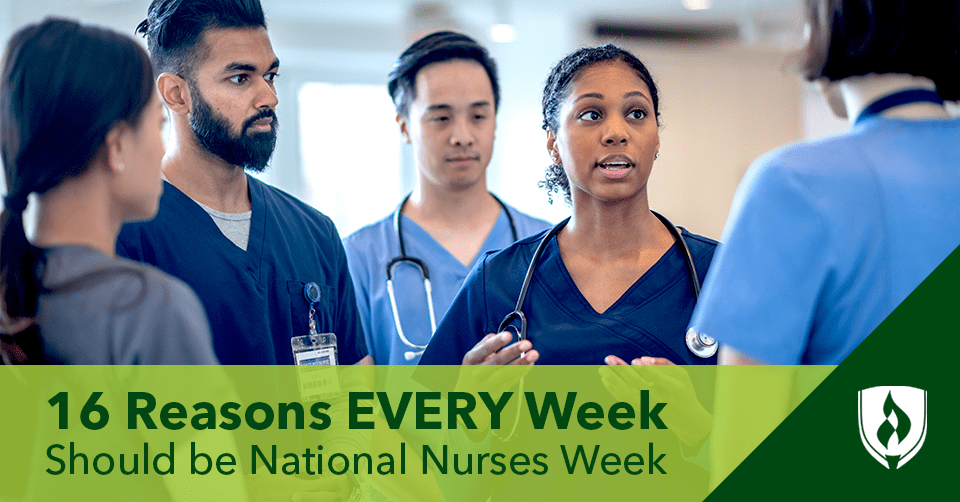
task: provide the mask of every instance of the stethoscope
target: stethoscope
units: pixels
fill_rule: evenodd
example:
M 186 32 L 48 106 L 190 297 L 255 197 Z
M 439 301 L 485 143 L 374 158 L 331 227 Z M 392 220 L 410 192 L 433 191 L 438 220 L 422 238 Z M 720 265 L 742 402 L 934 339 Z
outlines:
M 528 267 L 520 292 L 515 309 L 504 317 L 499 326 L 497 333 L 510 329 L 521 341 L 526 339 L 527 325 L 526 317 L 522 310 L 529 288 L 543 252 L 551 240 L 566 226 L 570 219 L 569 217 L 553 227 L 541 240 Z M 665 217 L 655 211 L 650 211 L 660 220 L 672 235 L 684 259 L 693 290 L 695 300 L 699 300 L 700 292 L 700 287 L 694 262 L 691 254 L 677 227 Z M 715 339 L 691 329 L 685 334 L 685 341 L 688 349 L 696 356 L 702 358 L 712 357 L 718 351 L 718 345 Z M 519 421 L 520 413 L 518 408 L 510 432 L 505 438 L 494 433 L 501 441 L 508 442 L 514 437 Z M 523 378 L 520 379 L 518 395 L 523 395 Z M 510 323 L 516 320 L 520 322 L 520 329 Z
M 527 324 L 526 317 L 522 310 L 528 291 L 542 254 L 549 243 L 566 225 L 570 219 L 569 217 L 552 228 L 540 242 L 530 263 L 519 294 L 515 309 L 504 317 L 499 326 L 498 333 L 510 329 L 517 335 L 520 341 L 526 340 Z M 672 235 L 680 252 L 684 259 L 694 294 L 695 301 L 700 298 L 700 287 L 696 270 L 691 254 L 679 230 L 665 217 L 655 211 L 651 211 L 664 225 Z M 718 345 L 715 339 L 691 329 L 686 332 L 685 339 L 686 345 L 690 352 L 700 358 L 710 358 L 717 352 Z M 515 320 L 519 321 L 520 329 L 512 325 Z
M 418 269 L 422 278 L 426 295 L 431 328 L 430 337 L 436 332 L 437 326 L 432 296 L 432 288 L 427 265 L 420 259 L 407 255 L 405 249 L 405 242 L 402 230 L 402 221 L 401 214 L 403 208 L 412 194 L 408 194 L 401 202 L 394 213 L 393 218 L 399 245 L 400 255 L 389 260 L 386 265 L 387 281 L 387 289 L 398 335 L 403 343 L 414 350 L 409 350 L 404 353 L 404 358 L 409 361 L 422 354 L 426 348 L 426 345 L 418 345 L 411 342 L 405 335 L 401 325 L 393 283 L 394 269 L 397 265 L 404 263 L 410 264 Z M 517 229 L 513 218 L 504 202 L 491 193 L 491 195 L 503 209 L 509 223 L 512 236 L 514 242 L 519 239 Z
M 942 106 L 944 102 L 937 92 L 929 89 L 909 89 L 888 95 L 873 102 L 869 105 L 858 115 L 854 121 L 855 125 L 867 118 L 878 115 L 891 108 L 907 104 L 922 102 L 927 102 L 937 104 Z

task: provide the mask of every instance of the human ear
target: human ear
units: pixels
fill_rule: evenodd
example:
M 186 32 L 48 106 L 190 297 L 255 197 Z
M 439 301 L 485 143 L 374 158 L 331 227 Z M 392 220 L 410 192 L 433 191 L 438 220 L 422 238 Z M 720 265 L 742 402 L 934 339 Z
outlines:
M 411 143 L 407 122 L 407 117 L 401 113 L 396 116 L 396 121 L 400 128 L 401 135 L 405 143 Z
M 124 144 L 127 135 L 132 132 L 128 124 L 123 121 L 111 128 L 105 137 L 99 156 L 102 160 L 103 167 L 114 174 L 124 171 L 124 158 L 127 148 Z
M 549 154 L 554 164 L 562 165 L 557 144 L 557 139 L 555 135 L 551 129 L 547 129 L 547 139 L 546 146 Z
M 171 73 L 165 72 L 157 78 L 157 86 L 161 99 L 168 108 L 175 113 L 185 115 L 190 112 L 191 104 L 191 98 L 189 89 L 184 79 Z

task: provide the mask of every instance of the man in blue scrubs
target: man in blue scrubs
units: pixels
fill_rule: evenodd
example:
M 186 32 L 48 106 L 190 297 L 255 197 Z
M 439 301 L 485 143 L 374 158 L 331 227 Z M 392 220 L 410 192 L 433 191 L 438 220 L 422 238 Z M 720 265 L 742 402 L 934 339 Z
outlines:
M 267 34 L 262 8 L 258 0 L 187 1 L 155 0 L 139 30 L 147 39 L 151 56 L 160 73 L 157 88 L 172 117 L 172 141 L 163 160 L 164 190 L 157 218 L 150 222 L 124 226 L 118 242 L 118 254 L 156 266 L 188 283 L 200 297 L 210 318 L 216 355 L 223 364 L 293 364 L 291 338 L 310 334 L 309 320 L 315 319 L 317 333 L 335 333 L 341 365 L 369 361 L 346 263 L 346 256 L 335 227 L 327 217 L 293 197 L 247 175 L 245 171 L 263 172 L 275 147 L 277 128 L 275 79 L 280 65 Z M 309 303 L 303 290 L 315 283 L 319 298 Z
M 387 85 L 397 111 L 397 121 L 403 139 L 412 145 L 419 178 L 414 192 L 399 205 L 396 212 L 346 238 L 345 243 L 367 341 L 372 357 L 380 364 L 416 364 L 434 332 L 434 320 L 441 319 L 471 269 L 487 251 L 496 250 L 549 227 L 549 223 L 530 217 L 502 203 L 486 189 L 486 171 L 493 149 L 499 93 L 495 63 L 484 48 L 465 35 L 451 32 L 436 32 L 416 41 L 400 55 Z M 416 265 L 403 261 L 393 269 L 394 301 L 387 288 L 387 263 L 400 255 L 421 260 L 427 269 L 432 288 L 432 316 L 423 276 Z

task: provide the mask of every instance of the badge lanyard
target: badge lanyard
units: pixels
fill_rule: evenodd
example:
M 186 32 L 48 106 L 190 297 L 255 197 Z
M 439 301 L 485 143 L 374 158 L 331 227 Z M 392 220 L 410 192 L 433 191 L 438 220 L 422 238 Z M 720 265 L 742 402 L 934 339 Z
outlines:
M 293 353 L 295 364 L 302 367 L 297 370 L 301 396 L 302 401 L 311 401 L 338 392 L 340 388 L 338 374 L 335 367 L 338 363 L 337 338 L 334 333 L 318 333 L 315 307 L 321 298 L 320 287 L 314 282 L 310 282 L 304 285 L 303 295 L 308 307 L 307 311 L 308 319 L 308 335 L 291 337 L 291 348 Z

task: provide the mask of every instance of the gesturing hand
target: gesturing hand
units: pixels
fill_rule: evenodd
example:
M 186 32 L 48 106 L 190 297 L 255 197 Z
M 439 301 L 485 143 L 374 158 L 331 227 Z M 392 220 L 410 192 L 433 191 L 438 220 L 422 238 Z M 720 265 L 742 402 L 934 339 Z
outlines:
M 636 371 L 613 371 L 607 367 L 600 367 L 601 380 L 609 392 L 616 398 L 635 406 L 640 406 L 640 390 L 649 390 L 659 400 L 669 403 L 661 414 L 664 419 L 685 444 L 696 446 L 712 431 L 713 418 L 698 400 L 694 386 L 685 368 L 676 365 L 666 358 L 645 356 L 631 360 L 630 366 Z M 609 366 L 628 365 L 624 360 L 616 356 L 611 355 L 606 357 L 604 362 Z

